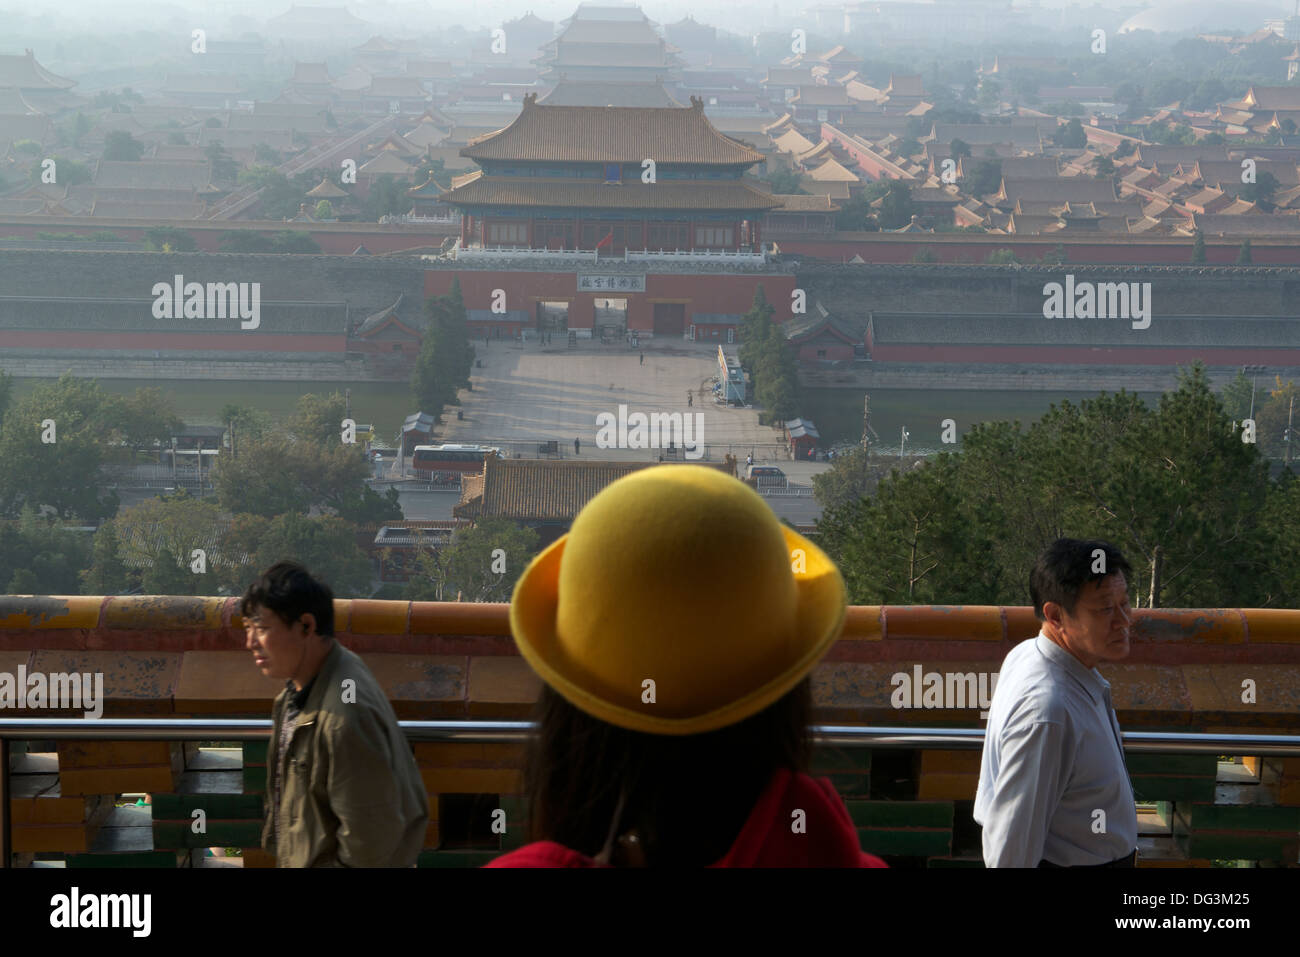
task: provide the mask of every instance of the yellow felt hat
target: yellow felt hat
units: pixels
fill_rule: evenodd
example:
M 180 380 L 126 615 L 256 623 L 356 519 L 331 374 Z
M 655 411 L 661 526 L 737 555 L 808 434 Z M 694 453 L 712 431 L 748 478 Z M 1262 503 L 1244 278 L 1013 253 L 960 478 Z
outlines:
M 807 539 L 781 524 L 756 491 L 721 471 L 703 466 L 672 464 L 642 469 L 611 484 L 586 504 L 567 533 L 530 562 L 516 585 L 509 610 L 512 632 L 523 657 L 548 685 L 579 709 L 613 725 L 642 732 L 684 735 L 714 730 L 745 719 L 778 700 L 804 678 L 840 634 L 846 613 L 844 580 L 831 560 Z

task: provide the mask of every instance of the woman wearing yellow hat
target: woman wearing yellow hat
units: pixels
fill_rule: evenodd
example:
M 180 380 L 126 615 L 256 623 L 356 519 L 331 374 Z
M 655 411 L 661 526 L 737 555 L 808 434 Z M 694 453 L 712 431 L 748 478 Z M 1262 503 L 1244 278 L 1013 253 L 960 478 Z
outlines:
M 834 564 L 811 542 L 781 524 L 756 492 L 719 470 L 693 465 L 663 465 L 636 472 L 608 486 L 580 512 L 569 531 L 528 565 L 515 588 L 510 613 L 512 632 L 522 655 L 545 682 L 538 705 L 538 728 L 526 758 L 525 784 L 536 841 L 492 861 L 488 866 L 885 866 L 878 858 L 862 853 L 850 816 L 829 781 L 809 778 L 807 726 L 812 712 L 809 672 L 840 634 L 845 614 L 844 584 Z

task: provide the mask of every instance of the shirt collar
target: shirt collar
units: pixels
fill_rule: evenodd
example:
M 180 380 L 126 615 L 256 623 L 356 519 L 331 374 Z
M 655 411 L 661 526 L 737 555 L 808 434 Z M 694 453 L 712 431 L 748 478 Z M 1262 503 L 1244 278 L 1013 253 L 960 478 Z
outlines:
M 315 676 L 300 690 L 296 689 L 291 678 L 286 683 L 286 690 L 295 710 L 300 711 L 303 709 L 310 691 L 316 681 L 316 676 Z
M 1096 668 L 1087 668 L 1071 653 L 1054 642 L 1041 631 L 1036 639 L 1036 647 L 1040 653 L 1055 663 L 1078 681 L 1089 694 L 1095 703 L 1103 701 L 1110 688 L 1109 684 Z
M 295 709 L 301 711 L 305 708 L 309 695 L 320 675 L 330 669 L 340 651 L 340 646 L 335 636 L 331 636 L 331 645 L 329 650 L 316 673 L 299 692 L 295 689 L 292 679 L 288 680 L 285 689 Z

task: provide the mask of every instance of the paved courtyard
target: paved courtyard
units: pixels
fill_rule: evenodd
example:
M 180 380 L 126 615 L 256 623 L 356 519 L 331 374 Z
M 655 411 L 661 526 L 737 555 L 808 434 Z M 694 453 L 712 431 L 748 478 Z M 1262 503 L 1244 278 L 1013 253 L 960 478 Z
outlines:
M 562 458 L 574 458 L 574 438 L 581 440 L 580 458 L 634 461 L 658 460 L 658 449 L 597 449 L 597 414 L 609 412 L 617 417 L 622 403 L 629 413 L 703 414 L 699 422 L 706 460 L 718 461 L 730 450 L 742 463 L 752 448 L 756 461 L 788 462 L 780 430 L 759 424 L 757 410 L 721 406 L 713 401 L 711 390 L 716 369 L 716 345 L 694 344 L 680 340 L 642 341 L 640 350 L 631 350 L 623 339 L 612 345 L 581 339 L 575 349 L 559 334 L 547 348 L 540 347 L 533 332 L 525 344 L 500 342 L 474 344 L 482 368 L 473 368 L 472 389 L 461 393 L 463 420 L 457 420 L 454 407 L 444 418 L 442 441 L 499 445 L 509 454 L 537 455 L 537 443 L 555 439 Z M 694 407 L 687 406 L 687 391 L 693 393 Z

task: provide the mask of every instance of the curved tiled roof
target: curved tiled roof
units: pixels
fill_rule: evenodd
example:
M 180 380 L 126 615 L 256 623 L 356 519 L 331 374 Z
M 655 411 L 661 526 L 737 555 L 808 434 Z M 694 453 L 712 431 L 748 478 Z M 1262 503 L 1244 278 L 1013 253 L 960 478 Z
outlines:
M 366 317 L 354 330 L 353 335 L 357 337 L 364 336 L 376 330 L 387 322 L 390 317 L 394 318 L 401 323 L 400 317 L 396 316 L 396 312 L 403 302 L 404 294 L 399 293 L 397 299 L 389 306 Z
M 22 116 L 42 114 L 42 111 L 31 105 L 22 95 L 21 91 L 15 87 L 0 87 L 0 115 L 11 116 Z
M 0 55 L 0 87 L 15 87 L 21 90 L 67 90 L 76 85 L 76 81 L 70 80 L 52 73 L 42 67 L 35 59 L 33 51 L 29 49 L 23 55 Z
M 305 195 L 312 198 L 320 198 L 327 199 L 347 197 L 349 194 L 336 185 L 326 175 L 317 186 L 307 192 Z
M 503 160 L 516 159 L 557 162 L 639 162 L 648 157 L 660 163 L 726 165 L 751 165 L 762 161 L 763 155 L 718 132 L 704 115 L 701 101 L 694 97 L 691 108 L 553 106 L 537 105 L 535 95 L 529 95 L 519 116 L 506 128 L 478 137 L 460 151 L 462 155 L 478 160 Z
M 584 82 L 561 78 L 552 90 L 539 99 L 539 103 L 550 106 L 567 106 L 649 108 L 681 108 L 681 104 L 668 93 L 661 81 L 649 82 Z
M 634 472 L 659 464 L 655 462 L 598 462 L 487 458 L 483 472 L 463 477 L 460 502 L 452 509 L 455 518 L 480 518 L 503 517 L 519 520 L 571 521 L 592 498 L 612 482 Z M 700 461 L 695 464 L 734 474 L 728 463 Z
M 780 205 L 774 208 L 773 212 L 837 212 L 841 207 L 832 202 L 829 195 L 823 194 L 773 194 L 773 198 L 780 201 Z
M 646 19 L 634 20 L 610 20 L 602 19 L 582 19 L 572 21 L 556 39 L 566 43 L 603 43 L 640 45 L 644 44 L 655 45 L 664 42 Z
M 781 205 L 779 201 L 739 180 L 723 181 L 665 181 L 646 185 L 638 180 L 617 185 L 607 185 L 590 181 L 556 181 L 527 177 L 492 177 L 480 174 L 442 195 L 442 199 L 451 205 L 639 209 L 674 209 L 765 210 Z

